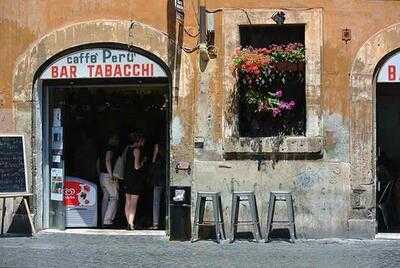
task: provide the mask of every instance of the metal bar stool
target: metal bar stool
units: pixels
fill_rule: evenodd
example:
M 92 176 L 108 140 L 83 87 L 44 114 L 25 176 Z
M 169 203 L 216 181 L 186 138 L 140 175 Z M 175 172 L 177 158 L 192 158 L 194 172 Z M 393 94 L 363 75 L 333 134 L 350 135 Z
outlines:
M 258 215 L 256 200 L 254 191 L 243 191 L 239 192 L 233 192 L 232 195 L 231 219 L 231 237 L 230 242 L 232 243 L 235 239 L 235 235 L 237 232 L 237 225 L 252 225 L 253 229 L 253 233 L 254 239 L 258 242 L 261 238 L 261 234 Z M 251 221 L 238 221 L 239 207 L 241 201 L 248 201 L 250 207 L 251 217 L 252 217 Z
M 197 194 L 196 207 L 194 219 L 192 239 L 191 242 L 200 239 L 198 234 L 200 225 L 215 225 L 216 239 L 219 244 L 221 238 L 226 239 L 224 228 L 223 216 L 222 207 L 221 196 L 220 192 L 198 192 Z M 204 221 L 204 212 L 205 206 L 208 201 L 212 202 L 213 208 L 213 221 Z M 196 239 L 193 238 L 196 237 Z
M 294 243 L 295 235 L 294 209 L 293 208 L 293 200 L 291 192 L 285 191 L 274 191 L 270 193 L 270 198 L 268 208 L 267 224 L 266 229 L 265 242 L 269 242 L 270 240 L 269 236 L 272 229 L 273 225 L 279 225 L 288 227 L 290 234 L 290 242 Z M 276 201 L 285 201 L 287 206 L 287 211 L 288 221 L 275 221 L 273 220 L 275 208 Z

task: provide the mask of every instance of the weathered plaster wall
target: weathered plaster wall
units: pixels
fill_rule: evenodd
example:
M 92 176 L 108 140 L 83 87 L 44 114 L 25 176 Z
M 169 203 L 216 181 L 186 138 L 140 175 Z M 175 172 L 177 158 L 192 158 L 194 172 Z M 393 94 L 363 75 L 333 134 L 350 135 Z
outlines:
M 374 35 L 365 42 L 358 52 L 352 65 L 350 85 L 351 111 L 350 144 L 350 161 L 352 165 L 351 176 L 352 201 L 351 205 L 353 209 L 349 226 L 352 230 L 359 230 L 367 224 L 372 225 L 376 213 L 375 202 L 376 180 L 375 182 L 376 161 L 375 157 L 376 153 L 376 120 L 375 107 L 376 95 L 375 80 L 371 79 L 384 61 L 383 58 L 391 53 L 397 52 L 400 47 L 400 25 L 398 23 L 383 29 Z
M 0 67 L 0 94 L 1 98 L 0 123 L 0 133 L 19 132 L 25 135 L 28 160 L 29 191 L 35 193 L 32 203 L 37 228 L 41 228 L 43 200 L 43 180 L 41 172 L 41 157 L 40 122 L 39 106 L 36 89 L 34 85 L 34 75 L 39 67 L 50 58 L 68 48 L 89 43 L 110 42 L 135 46 L 153 53 L 168 65 L 172 74 L 173 95 L 171 99 L 175 121 L 181 122 L 179 128 L 172 130 L 171 156 L 172 166 L 179 160 L 193 162 L 192 138 L 193 104 L 196 75 L 193 65 L 195 54 L 184 53 L 181 48 L 193 46 L 195 40 L 182 32 L 176 25 L 174 18 L 175 12 L 167 2 L 160 1 L 151 6 L 142 1 L 124 1 L 99 1 L 85 2 L 79 1 L 55 4 L 49 1 L 28 1 L 22 2 L 2 1 L 0 5 L 1 14 L 0 35 L 3 45 L 0 49 L 0 58 L 3 63 Z M 177 174 L 171 180 L 171 184 L 190 184 L 191 176 L 187 174 Z M 187 31 L 192 31 L 193 20 L 187 19 Z M 8 212 L 12 211 L 14 207 L 10 201 L 7 205 Z M 8 213 L 6 228 L 13 213 Z M 158 11 L 158 16 L 152 16 L 154 9 Z M 128 31 L 133 22 L 133 32 Z M 186 14 L 191 17 L 191 9 Z
M 207 141 L 203 150 L 196 149 L 195 174 L 193 184 L 194 190 L 217 190 L 222 192 L 224 205 L 225 219 L 229 222 L 231 190 L 251 190 L 255 187 L 261 219 L 265 223 L 265 217 L 268 193 L 272 190 L 292 190 L 295 198 L 296 225 L 299 237 L 349 236 L 354 237 L 373 237 L 375 230 L 374 144 L 373 137 L 375 126 L 373 122 L 374 107 L 372 102 L 353 102 L 353 93 L 360 97 L 373 95 L 373 72 L 368 72 L 361 79 L 355 78 L 355 83 L 359 81 L 357 90 L 352 90 L 350 84 L 351 69 L 357 54 L 365 61 L 372 62 L 369 66 L 373 70 L 378 62 L 391 49 L 382 49 L 383 46 L 395 49 L 400 38 L 396 30 L 384 30 L 385 36 L 376 37 L 376 42 L 367 42 L 367 50 L 362 49 L 358 52 L 366 40 L 379 31 L 398 22 L 398 9 L 400 3 L 395 1 L 302 1 L 284 2 L 275 0 L 261 3 L 257 1 L 207 1 L 208 10 L 222 9 L 216 19 L 216 42 L 218 58 L 210 60 L 205 71 L 199 75 L 208 83 L 207 92 L 212 95 L 198 100 L 198 109 L 206 119 L 205 112 L 213 115 L 211 122 L 198 122 L 196 135 L 204 135 Z M 232 27 L 224 31 L 223 13 L 234 12 L 228 17 L 232 24 L 264 24 L 273 23 L 268 16 L 261 18 L 258 13 L 280 9 L 289 14 L 289 21 L 293 13 L 303 14 L 318 9 L 322 10 L 322 82 L 320 105 L 322 114 L 320 119 L 323 142 L 322 158 L 317 160 L 284 160 L 273 166 L 271 161 L 263 161 L 261 170 L 257 171 L 257 162 L 249 160 L 233 161 L 216 161 L 226 149 L 230 151 L 250 151 L 242 146 L 223 142 L 226 129 L 220 126 L 229 109 L 225 108 L 222 101 L 231 88 L 226 86 L 227 79 L 220 74 L 230 75 L 227 70 L 229 59 L 222 57 L 233 52 L 226 50 L 236 35 Z M 344 27 L 352 30 L 352 40 L 346 44 L 341 39 L 341 31 Z M 257 151 L 259 140 L 244 139 L 244 145 Z M 236 13 L 242 13 L 247 22 L 235 17 Z M 212 112 L 210 112 L 210 100 L 220 100 L 214 103 Z M 291 150 L 286 147 L 297 142 L 292 141 L 284 146 L 284 150 Z M 370 54 L 374 54 L 374 61 L 367 60 Z M 318 96 L 311 96 L 311 101 L 316 101 Z M 212 77 L 218 77 L 220 81 L 215 81 Z
M 292 189 L 295 196 L 297 229 L 300 237 L 346 236 L 349 230 L 355 233 L 362 229 L 366 219 L 372 221 L 367 233 L 373 228 L 374 189 L 371 183 L 373 171 L 373 132 L 373 99 L 372 72 L 381 57 L 400 46 L 397 28 L 385 30 L 384 34 L 372 39 L 360 50 L 366 40 L 386 27 L 398 23 L 400 2 L 396 1 L 342 0 L 307 0 L 285 1 L 233 0 L 229 1 L 207 0 L 207 9 L 249 9 L 249 17 L 252 21 L 251 10 L 276 9 L 305 11 L 311 8 L 322 10 L 322 35 L 321 123 L 324 147 L 322 159 L 279 161 L 273 169 L 271 161 L 264 161 L 259 172 L 255 161 L 224 161 L 222 156 L 224 131 L 223 117 L 225 112 L 223 102 L 225 92 L 223 76 L 224 70 L 225 42 L 221 11 L 215 15 L 217 57 L 200 68 L 197 53 L 182 56 L 189 64 L 180 64 L 181 72 L 173 76 L 178 89 L 173 88 L 173 108 L 171 138 L 173 160 L 194 161 L 193 190 L 218 190 L 223 192 L 223 201 L 227 220 L 231 189 L 249 190 L 255 186 L 261 218 L 265 219 L 267 192 L 273 189 Z M 181 36 L 184 46 L 193 47 L 197 40 L 176 29 L 174 22 L 169 19 L 174 16 L 170 1 L 113 1 L 45 1 L 16 1 L 6 0 L 0 2 L 0 61 L 0 133 L 21 131 L 27 134 L 32 133 L 32 75 L 37 67 L 52 55 L 69 46 L 96 41 L 132 42 L 128 38 L 129 20 L 134 21 L 174 40 Z M 151 37 L 144 32 L 136 33 L 134 42 L 157 54 L 169 64 L 174 55 L 167 56 L 169 47 L 164 46 L 161 53 Z M 187 1 L 185 27 L 191 34 L 197 34 L 197 1 Z M 173 184 L 190 185 L 193 177 L 181 172 L 173 175 Z M 205 149 L 193 151 L 193 136 L 205 137 Z M 344 27 L 352 30 L 352 40 L 346 44 L 341 40 L 341 31 Z M 351 67 L 356 58 L 363 64 L 353 66 L 368 66 L 367 72 L 353 68 L 354 77 L 350 86 Z M 361 184 L 364 189 L 358 199 L 353 196 Z M 348 219 L 362 220 L 360 225 L 348 224 Z M 116 21 L 117 26 L 106 24 L 100 25 L 102 21 Z M 87 29 L 83 22 L 101 20 L 90 24 Z M 367 60 L 372 52 L 374 60 Z M 43 37 L 47 38 L 45 43 L 40 43 Z M 21 87 L 12 86 L 18 84 L 25 85 Z M 37 50 L 32 50 L 38 43 Z M 17 80 L 12 79 L 17 74 Z

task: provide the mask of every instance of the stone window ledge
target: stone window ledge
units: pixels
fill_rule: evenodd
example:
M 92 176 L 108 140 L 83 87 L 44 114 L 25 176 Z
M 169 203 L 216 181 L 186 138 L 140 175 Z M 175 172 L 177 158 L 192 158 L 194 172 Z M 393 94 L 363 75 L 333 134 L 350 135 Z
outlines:
M 279 140 L 279 137 L 262 137 L 258 138 L 248 137 L 232 138 L 234 137 L 225 138 L 224 143 L 224 152 L 227 153 L 295 153 L 317 153 L 323 151 L 323 137 L 319 136 L 313 137 L 292 137 L 283 137 L 283 140 Z M 274 144 L 279 144 L 279 148 L 277 152 Z

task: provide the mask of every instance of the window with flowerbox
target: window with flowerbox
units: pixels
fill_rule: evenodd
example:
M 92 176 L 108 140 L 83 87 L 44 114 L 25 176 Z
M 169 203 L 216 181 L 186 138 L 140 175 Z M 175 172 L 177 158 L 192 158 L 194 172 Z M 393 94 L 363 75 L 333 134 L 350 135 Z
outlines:
M 243 137 L 297 136 L 305 136 L 306 128 L 305 66 L 305 47 L 304 42 L 305 24 L 293 24 L 289 25 L 239 25 L 240 45 L 235 51 L 232 62 L 237 85 L 238 99 L 238 121 L 239 135 Z
M 224 97 L 223 108 L 223 148 L 225 155 L 251 157 L 254 153 L 259 154 L 293 153 L 296 157 L 300 154 L 307 158 L 311 154 L 319 155 L 323 150 L 322 100 L 321 93 L 323 34 L 323 10 L 319 8 L 313 8 L 305 10 L 284 10 L 285 20 L 283 24 L 278 24 L 272 19 L 275 13 L 283 10 L 267 9 L 237 9 L 223 10 L 222 19 L 224 61 L 223 80 Z

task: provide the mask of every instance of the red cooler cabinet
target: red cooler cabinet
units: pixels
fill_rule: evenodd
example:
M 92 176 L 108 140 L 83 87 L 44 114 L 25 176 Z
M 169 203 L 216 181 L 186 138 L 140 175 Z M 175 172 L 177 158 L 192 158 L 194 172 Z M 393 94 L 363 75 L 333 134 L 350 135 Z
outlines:
M 64 184 L 64 203 L 66 211 L 66 227 L 97 227 L 97 186 L 96 184 L 80 178 L 66 176 Z

